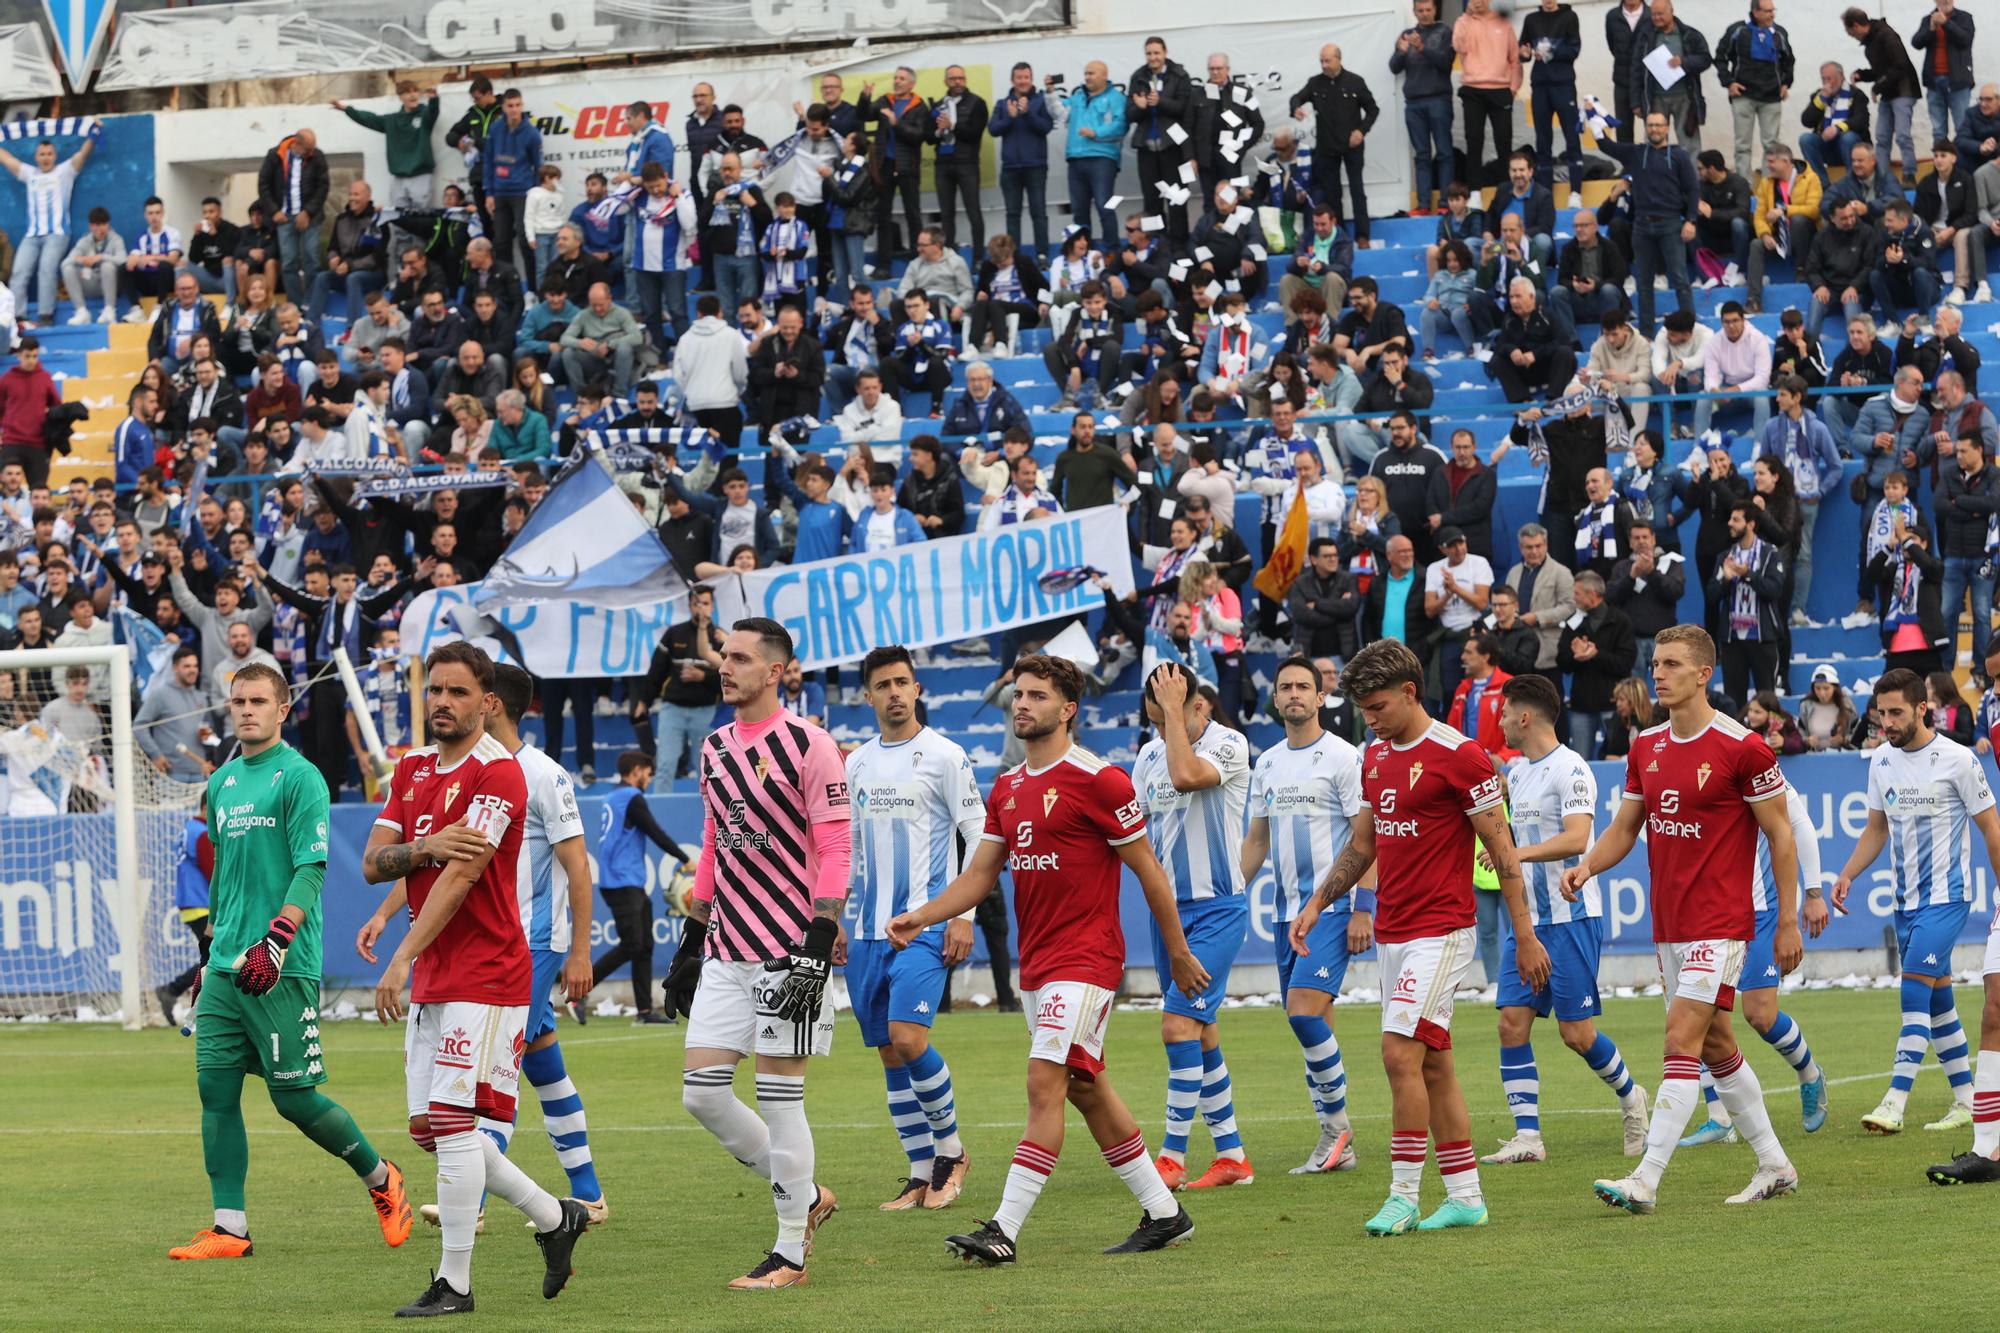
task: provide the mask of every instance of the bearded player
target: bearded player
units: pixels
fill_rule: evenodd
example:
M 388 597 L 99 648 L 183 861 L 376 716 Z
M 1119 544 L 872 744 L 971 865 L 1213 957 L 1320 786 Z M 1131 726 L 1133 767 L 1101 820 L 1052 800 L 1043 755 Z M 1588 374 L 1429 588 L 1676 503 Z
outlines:
M 783 710 L 779 685 L 795 650 L 790 635 L 776 620 L 741 618 L 723 643 L 719 671 L 723 700 L 735 708 L 735 718 L 702 741 L 698 776 L 705 809 L 704 847 L 678 953 L 663 983 L 666 1017 L 686 1012 L 683 1105 L 732 1156 L 768 1181 L 778 1223 L 776 1241 L 763 1259 L 728 1285 L 735 1290 L 774 1290 L 807 1284 L 806 1261 L 819 1226 L 838 1209 L 835 1195 L 814 1183 L 815 1149 L 803 1102 L 807 1059 L 830 1053 L 835 1014 L 824 993 L 831 967 L 844 959 L 839 919 L 850 890 L 850 804 L 843 758 L 828 732 Z M 747 1055 L 755 1058 L 758 1111 L 749 1109 L 733 1093 L 734 1068 Z
M 534 678 L 518 666 L 496 663 L 492 704 L 485 721 L 486 731 L 520 762 L 529 793 L 516 878 L 520 921 L 533 958 L 534 985 L 521 1070 L 541 1103 L 544 1130 L 569 1179 L 572 1195 L 584 1203 L 594 1227 L 608 1220 L 608 1207 L 596 1175 L 582 1098 L 568 1076 L 557 1037 L 552 994 L 558 980 L 572 1003 L 584 998 L 592 987 L 587 925 L 575 930 L 575 922 L 589 922 L 592 882 L 581 818 L 569 775 L 540 749 L 523 741 L 517 729 L 535 694 Z M 406 896 L 399 882 L 358 934 L 356 950 L 366 962 L 377 962 L 373 947 L 392 917 L 405 911 Z M 508 1153 L 515 1124 L 481 1117 L 478 1128 Z M 429 1225 L 439 1225 L 439 1208 L 426 1204 L 418 1212 Z M 555 885 L 559 869 L 565 886 L 560 892 Z
M 1562 871 L 1562 896 L 1577 902 L 1589 880 L 1614 868 L 1631 852 L 1642 829 L 1647 835 L 1654 935 L 1668 1005 L 1663 1080 L 1656 1095 L 1644 1159 L 1629 1177 L 1596 1181 L 1595 1191 L 1606 1203 L 1640 1215 L 1654 1212 L 1660 1181 L 1698 1099 L 1701 1067 L 1706 1062 L 1721 1101 L 1756 1154 L 1758 1166 L 1748 1186 L 1725 1202 L 1744 1205 L 1795 1191 L 1799 1177 L 1776 1137 L 1758 1079 L 1738 1049 L 1730 1020 L 1736 989 L 1757 925 L 1751 885 L 1760 828 L 1769 846 L 1775 884 L 1798 884 L 1797 853 L 1787 812 L 1785 779 L 1765 740 L 1709 706 L 1708 689 L 1716 661 L 1713 639 L 1699 626 L 1675 625 L 1657 634 L 1653 671 L 1655 693 L 1670 720 L 1633 737 L 1620 809 L 1579 863 Z M 1771 948 L 1781 976 L 1798 968 L 1803 952 L 1795 892 L 1778 892 Z
M 589 1223 L 589 1212 L 579 1200 L 553 1197 L 508 1160 L 493 1137 L 478 1132 L 478 1121 L 513 1122 L 534 979 L 533 961 L 521 926 L 516 884 L 529 798 L 521 764 L 483 725 L 494 704 L 495 665 L 482 650 L 461 641 L 435 649 L 426 660 L 425 705 L 434 744 L 413 750 L 399 761 L 363 857 L 363 876 L 372 884 L 404 879 L 413 921 L 377 983 L 375 1013 L 384 1024 L 405 1018 L 406 1097 L 412 1139 L 436 1156 L 442 1256 L 435 1278 L 418 1300 L 396 1311 L 398 1317 L 431 1317 L 472 1311 L 471 1258 L 482 1198 L 488 1189 L 527 1215 L 544 1256 L 543 1296 L 552 1300 L 568 1282 L 574 1245 Z
M 236 673 L 228 706 L 242 750 L 210 776 L 205 795 L 216 862 L 209 895 L 214 931 L 209 964 L 195 977 L 196 1076 L 201 1103 L 204 1158 L 211 1184 L 214 1224 L 168 1254 L 177 1261 L 240 1258 L 253 1254 L 244 1202 L 249 1146 L 240 1105 L 245 1072 L 261 1074 L 277 1111 L 322 1149 L 342 1159 L 365 1183 L 387 1244 L 399 1247 L 409 1234 L 412 1219 L 399 1168 L 379 1156 L 345 1110 L 317 1089 L 327 1079 L 318 1028 L 323 883 L 327 857 L 328 792 L 317 770 L 279 737 L 290 699 L 281 673 L 256 663 Z
M 1132 1116 L 1104 1074 L 1103 1039 L 1126 956 L 1118 909 L 1121 864 L 1134 872 L 1157 924 L 1173 981 L 1186 996 L 1203 993 L 1210 977 L 1187 945 L 1169 880 L 1147 841 L 1143 806 L 1125 772 L 1075 745 L 1072 738 L 1083 682 L 1082 670 L 1065 659 L 1030 654 L 1015 663 L 1013 727 L 1026 749 L 1025 763 L 995 780 L 978 849 L 964 873 L 925 905 L 892 919 L 887 928 L 892 944 L 905 949 L 929 927 L 975 907 L 994 889 L 1003 865 L 1012 872 L 1025 1012 L 1031 1016 L 1027 1128 L 1008 1173 L 1000 1209 L 977 1232 L 947 1237 L 946 1245 L 961 1258 L 990 1266 L 1015 1263 L 1019 1233 L 1058 1159 L 1065 1134 L 1065 1102 L 1081 1112 L 1104 1158 L 1143 1206 L 1139 1227 L 1106 1254 L 1151 1252 L 1179 1244 L 1193 1236 L 1193 1223 L 1163 1182 Z
M 1474 949 L 1475 907 L 1471 882 L 1475 836 L 1489 854 L 1515 930 L 1517 968 L 1530 990 L 1539 991 L 1550 977 L 1550 958 L 1536 936 L 1503 803 L 1502 784 L 1482 746 L 1426 714 L 1422 705 L 1424 666 L 1399 640 L 1380 640 L 1360 650 L 1341 674 L 1342 689 L 1361 710 L 1376 741 L 1363 752 L 1362 805 L 1372 817 L 1357 824 L 1348 844 L 1290 927 L 1293 948 L 1306 956 L 1319 915 L 1353 889 L 1372 860 L 1378 866 L 1376 936 L 1384 985 L 1382 1050 L 1392 1096 L 1392 1193 L 1364 1229 L 1373 1237 L 1487 1224 L 1488 1218 L 1470 1136 L 1469 1116 L 1453 1063 L 1451 1033 L 1454 993 L 1469 968 Z M 1427 1139 L 1432 1135 L 1448 1199 L 1435 1213 L 1419 1221 L 1419 1199 Z
M 1358 1165 L 1348 1111 L 1344 1060 L 1330 1020 L 1351 959 L 1371 947 L 1375 904 L 1370 880 L 1319 918 L 1303 958 L 1293 951 L 1288 925 L 1362 821 L 1360 751 L 1320 725 L 1322 691 L 1318 671 L 1310 659 L 1296 655 L 1277 665 L 1272 700 L 1286 731 L 1285 744 L 1268 747 L 1253 767 L 1247 834 L 1242 844 L 1241 867 L 1245 883 L 1252 881 L 1269 855 L 1279 926 L 1275 933 L 1276 965 L 1288 1021 L 1303 1050 L 1308 1084 L 1321 1133 L 1312 1154 L 1292 1175 L 1354 1170 Z

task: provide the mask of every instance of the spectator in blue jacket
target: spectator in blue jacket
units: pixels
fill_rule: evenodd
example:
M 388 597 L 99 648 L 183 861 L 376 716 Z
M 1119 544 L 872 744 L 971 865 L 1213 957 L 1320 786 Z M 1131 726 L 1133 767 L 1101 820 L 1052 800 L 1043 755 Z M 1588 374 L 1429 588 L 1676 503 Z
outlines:
M 952 403 L 941 424 L 941 433 L 948 438 L 974 436 L 996 438 L 1012 427 L 1031 429 L 1029 417 L 1010 391 L 996 383 L 991 366 L 983 362 L 976 362 L 966 367 L 966 388 Z
M 1062 117 L 1066 125 L 1066 154 L 1072 215 L 1078 225 L 1092 231 L 1101 244 L 1108 244 L 1118 236 L 1115 213 L 1105 202 L 1114 196 L 1123 143 L 1128 124 L 1125 94 L 1109 84 L 1107 67 L 1099 60 L 1085 65 L 1083 86 L 1075 90 L 1062 105 Z M 1098 225 L 1091 225 L 1094 206 Z
M 880 551 L 906 544 L 920 544 L 926 540 L 924 532 L 915 515 L 896 504 L 896 471 L 888 464 L 875 464 L 869 472 L 869 494 L 872 505 L 856 519 L 849 534 L 847 549 L 851 554 Z
M 791 563 L 800 564 L 832 558 L 846 552 L 853 520 L 844 506 L 828 498 L 835 474 L 816 458 L 799 467 L 797 482 L 790 473 L 801 457 L 790 443 L 775 438 L 766 456 L 765 495 L 775 494 L 792 502 L 797 512 L 797 533 Z
M 502 97 L 502 116 L 490 124 L 481 153 L 482 185 L 493 226 L 495 261 L 514 266 L 519 273 L 534 273 L 534 257 L 525 225 L 526 196 L 537 182 L 542 161 L 542 142 L 540 132 L 525 115 L 521 90 L 510 87 Z
M 385 340 L 377 350 L 381 372 L 391 380 L 387 415 L 399 429 L 405 451 L 414 461 L 422 451 L 429 436 L 431 387 L 422 370 L 410 362 L 404 340 L 398 336 Z
M 583 234 L 583 253 L 605 263 L 610 269 L 614 286 L 622 278 L 626 245 L 628 209 L 608 210 L 610 217 L 602 219 L 593 216 L 593 210 L 608 196 L 608 178 L 601 172 L 592 172 L 585 179 L 586 198 L 572 209 L 570 220 Z
M 1013 65 L 1009 94 L 995 103 L 989 118 L 987 133 L 1000 141 L 1000 179 L 1007 233 L 1021 243 L 1026 235 L 1022 229 L 1024 196 L 1035 239 L 1032 254 L 1037 260 L 1047 257 L 1049 244 L 1046 203 L 1048 167 L 1048 138 L 1054 127 L 1054 119 L 1043 93 L 1034 86 L 1033 69 L 1026 61 Z

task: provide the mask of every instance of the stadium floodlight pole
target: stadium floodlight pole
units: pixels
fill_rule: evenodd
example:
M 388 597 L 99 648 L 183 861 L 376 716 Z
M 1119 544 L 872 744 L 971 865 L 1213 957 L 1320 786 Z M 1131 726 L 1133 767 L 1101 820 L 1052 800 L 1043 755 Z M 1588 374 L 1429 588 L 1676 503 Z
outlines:
M 332 651 L 332 660 L 336 667 L 358 728 L 361 741 L 375 768 L 378 782 L 393 771 L 394 766 L 387 756 L 359 680 L 344 646 L 336 645 Z
M 133 758 L 131 647 L 119 645 L 54 649 L 0 651 L 0 671 L 79 665 L 106 668 L 110 693 L 115 891 L 109 895 L 109 904 L 119 935 L 115 964 L 119 971 L 120 1014 L 123 1028 L 137 1031 L 143 1024 L 144 962 L 144 901 L 147 887 L 141 883 L 136 810 L 137 794 Z M 92 911 L 92 904 L 78 903 L 78 912 Z

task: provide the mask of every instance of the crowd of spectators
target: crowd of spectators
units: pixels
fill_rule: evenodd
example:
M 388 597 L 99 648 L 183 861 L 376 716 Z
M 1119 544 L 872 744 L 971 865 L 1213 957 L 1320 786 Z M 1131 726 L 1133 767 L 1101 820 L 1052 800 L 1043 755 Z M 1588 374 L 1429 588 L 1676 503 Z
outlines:
M 1860 66 L 1823 66 L 1794 144 L 1777 115 L 1800 74 L 1771 0 L 1711 40 L 1676 17 L 1671 0 L 1620 0 L 1603 17 L 1615 84 L 1596 99 L 1618 119 L 1592 138 L 1619 178 L 1584 206 L 1579 20 L 1556 0 L 1502 14 L 1475 0 L 1451 23 L 1419 0 L 1385 70 L 1349 68 L 1336 42 L 1291 95 L 1264 104 L 1218 52 L 1193 74 L 1154 36 L 1122 83 L 1093 59 L 1074 88 L 1019 62 L 989 105 L 954 64 L 935 99 L 902 67 L 886 91 L 824 74 L 788 123 L 755 126 L 705 82 L 678 132 L 635 101 L 620 169 L 590 173 L 569 209 L 522 92 L 477 78 L 436 159 L 437 91 L 403 82 L 395 112 L 333 108 L 386 137 L 388 178 L 334 189 L 313 129 L 296 129 L 266 153 L 248 216 L 169 220 L 157 198 L 130 239 L 93 202 L 85 236 L 66 236 L 72 191 L 92 199 L 91 139 L 0 156 L 33 203 L 11 257 L 16 344 L 0 384 L 0 628 L 9 647 L 163 639 L 138 718 L 145 754 L 164 775 L 195 778 L 228 740 L 218 698 L 241 663 L 273 660 L 300 684 L 299 739 L 336 789 L 367 769 L 330 653 L 346 646 L 391 745 L 410 733 L 397 618 L 414 595 L 479 579 L 547 493 L 549 473 L 593 430 L 641 429 L 658 476 L 632 493 L 689 579 L 899 546 L 1122 502 L 1142 588 L 1107 600 L 1100 636 L 1107 671 L 1149 654 L 1188 662 L 1233 722 L 1257 709 L 1246 653 L 1293 649 L 1332 663 L 1384 635 L 1420 649 L 1445 716 L 1499 748 L 1498 686 L 1526 671 L 1557 682 L 1577 748 L 1612 755 L 1651 716 L 1644 683 L 1653 639 L 1694 589 L 1721 649 L 1720 691 L 1781 750 L 1867 744 L 1869 719 L 1821 672 L 1790 713 L 1792 631 L 1805 624 L 1820 502 L 1846 486 L 1861 507 L 1853 619 L 1877 624 L 1886 661 L 1948 680 L 1968 598 L 1979 665 L 1990 644 L 1999 434 L 1958 307 L 1987 299 L 1987 245 L 2000 236 L 2000 92 L 1973 86 L 1971 13 L 1947 0 L 1907 39 L 1855 8 L 1841 16 Z M 719 701 L 712 597 L 702 588 L 641 679 L 547 685 L 551 750 L 574 721 L 578 770 L 594 779 L 594 716 L 626 708 L 664 778 L 681 770 Z M 47 487 L 58 385 L 39 361 L 62 295 L 72 322 L 147 322 L 147 363 L 119 419 L 106 477 Z M 1355 261 L 1375 241 L 1365 178 L 1371 129 L 1399 103 L 1415 150 L 1415 215 L 1437 219 L 1415 323 Z M 1477 358 L 1513 431 L 1492 448 L 1435 406 L 1442 360 Z M 1518 448 L 1544 476 L 1537 511 L 1499 560 L 1495 464 Z M 1240 512 L 1266 553 L 1304 505 L 1307 565 L 1283 599 L 1260 594 Z M 348 470 L 387 462 L 498 482 L 359 500 Z M 1009 383 L 1035 350 L 1067 424 L 1053 461 Z M 103 682 L 13 678 L 14 712 L 72 721 Z M 1769 335 L 1758 326 L 1770 268 L 1789 261 L 1808 295 Z M 996 140 L 1003 230 L 988 230 L 977 168 L 984 139 Z M 1728 99 L 1732 154 L 1702 145 L 1712 97 Z M 787 693 L 810 716 L 843 699 L 837 677 Z M 1909 124 L 1925 95 L 1936 140 L 1921 176 Z M 1535 144 L 1512 146 L 1513 104 L 1525 87 Z M 1070 217 L 1049 218 L 1048 174 L 1062 164 Z M 1696 286 L 1730 288 L 1711 323 L 1697 317 Z M 1748 457 L 1710 429 L 1743 416 Z M 1052 626 L 1006 635 L 1001 665 Z M 808 446 L 819 421 L 838 428 L 838 453 Z

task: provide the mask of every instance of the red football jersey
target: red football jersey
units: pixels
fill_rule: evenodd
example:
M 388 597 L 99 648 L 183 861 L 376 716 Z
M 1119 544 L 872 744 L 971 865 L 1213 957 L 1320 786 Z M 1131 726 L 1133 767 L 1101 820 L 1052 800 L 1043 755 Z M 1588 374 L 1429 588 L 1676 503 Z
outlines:
M 1387 944 L 1438 936 L 1475 924 L 1476 911 L 1472 882 L 1475 836 L 1469 817 L 1501 803 L 1503 793 L 1489 754 L 1476 742 L 1441 722 L 1434 722 L 1419 740 L 1403 748 L 1376 740 L 1363 753 L 1362 804 L 1373 811 L 1378 875 L 1374 936 Z
M 1644 801 L 1654 941 L 1683 943 L 1713 939 L 1750 940 L 1756 929 L 1751 884 L 1757 859 L 1759 827 L 1750 805 L 1783 796 L 1787 784 L 1775 757 L 1763 738 L 1719 712 L 1702 732 L 1686 740 L 1674 735 L 1669 722 L 1643 732 L 1631 742 L 1623 798 Z
M 1053 981 L 1080 981 L 1115 991 L 1122 983 L 1126 957 L 1119 912 L 1122 860 L 1115 848 L 1145 835 L 1144 812 L 1126 771 L 1074 745 L 1061 760 L 1037 774 L 1024 765 L 999 776 L 989 797 L 983 839 L 1005 846 L 1013 882 L 1021 986 L 1031 990 Z
M 455 914 L 417 959 L 412 972 L 412 1000 L 417 1003 L 460 1001 L 509 1006 L 530 1004 L 532 995 L 532 962 L 521 923 L 515 885 L 527 798 L 525 777 L 516 758 L 489 734 L 453 766 L 440 769 L 435 745 L 412 750 L 398 761 L 378 823 L 411 840 L 462 821 L 484 833 L 497 850 Z M 444 867 L 432 864 L 407 875 L 408 911 L 414 921 Z

